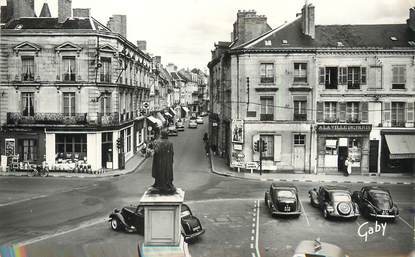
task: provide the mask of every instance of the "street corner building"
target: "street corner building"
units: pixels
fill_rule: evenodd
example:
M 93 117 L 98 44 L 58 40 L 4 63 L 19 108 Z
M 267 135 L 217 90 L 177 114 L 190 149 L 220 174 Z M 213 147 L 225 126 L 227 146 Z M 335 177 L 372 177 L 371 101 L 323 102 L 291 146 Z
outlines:
M 118 19 L 124 22 L 115 26 L 113 20 L 109 25 L 122 28 L 121 31 L 109 28 L 91 17 L 88 9 L 82 9 L 83 17 L 71 17 L 71 1 L 59 0 L 59 18 L 52 18 L 48 8 L 44 6 L 41 17 L 15 17 L 2 26 L 0 44 L 1 49 L 0 72 L 0 119 L 1 123 L 0 144 L 1 155 L 16 156 L 19 162 L 41 162 L 45 157 L 52 170 L 61 171 L 96 171 L 104 169 L 118 169 L 123 168 L 125 161 L 131 158 L 145 140 L 147 124 L 146 113 L 143 103 L 151 100 L 150 93 L 151 83 L 154 79 L 154 60 L 146 53 L 125 38 L 125 19 Z
M 415 168 L 415 139 L 414 116 L 415 92 L 415 8 L 411 8 L 406 23 L 397 24 L 349 25 L 315 25 L 315 7 L 311 4 L 306 4 L 293 20 L 273 29 L 267 23 L 267 18 L 251 10 L 238 11 L 230 42 L 219 41 L 212 52 L 212 59 L 209 63 L 211 111 L 209 119 L 209 130 L 211 143 L 219 155 L 225 158 L 231 167 L 247 168 L 252 167 L 259 161 L 259 153 L 254 150 L 255 143 L 261 138 L 268 146 L 262 154 L 262 168 L 269 171 L 286 171 L 302 173 L 336 173 L 345 171 L 345 160 L 350 157 L 353 174 L 408 173 L 413 173 Z

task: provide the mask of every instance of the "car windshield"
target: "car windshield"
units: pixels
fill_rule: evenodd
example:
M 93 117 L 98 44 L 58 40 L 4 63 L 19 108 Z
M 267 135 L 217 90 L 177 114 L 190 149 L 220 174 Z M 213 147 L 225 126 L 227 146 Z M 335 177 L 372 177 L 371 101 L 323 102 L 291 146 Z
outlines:
M 294 192 L 293 192 L 289 190 L 276 190 L 276 196 L 279 198 L 295 198 L 295 196 Z
M 370 191 L 369 193 L 377 206 L 382 209 L 390 209 L 392 206 L 392 201 L 388 193 L 387 192 L 379 191 Z
M 343 201 L 347 202 L 351 201 L 351 198 L 349 194 L 343 193 L 333 193 L 332 196 L 333 196 L 333 200 L 336 202 L 345 202 Z

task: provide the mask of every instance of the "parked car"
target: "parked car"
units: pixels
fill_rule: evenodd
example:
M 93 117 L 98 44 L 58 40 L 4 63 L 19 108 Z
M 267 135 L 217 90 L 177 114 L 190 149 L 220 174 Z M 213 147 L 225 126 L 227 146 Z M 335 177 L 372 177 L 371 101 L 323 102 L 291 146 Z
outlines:
M 399 215 L 399 209 L 396 204 L 393 203 L 392 197 L 389 190 L 385 188 L 376 186 L 368 186 L 363 188 L 359 191 L 355 191 L 352 195 L 352 199 L 358 204 L 360 212 L 366 217 L 381 218 L 390 219 L 395 220 Z
M 360 215 L 358 206 L 352 199 L 350 190 L 344 187 L 338 186 L 320 186 L 318 190 L 315 188 L 309 191 L 309 194 L 311 205 L 320 209 L 325 219 L 326 218 L 333 217 L 356 218 Z
M 175 125 L 174 124 L 170 124 L 168 128 L 168 135 L 171 136 L 177 136 L 178 134 L 178 132 Z
M 299 200 L 298 196 L 298 192 L 297 188 L 293 185 L 286 185 L 282 184 L 272 183 L 269 189 L 269 191 L 265 192 L 265 203 L 269 210 L 272 215 L 292 215 L 299 216 L 301 213 L 301 209 Z
M 204 117 L 208 115 L 208 113 L 206 112 L 201 112 L 200 116 Z
M 188 124 L 188 128 L 197 128 L 197 123 L 195 119 L 190 119 Z
M 203 117 L 199 116 L 196 118 L 197 125 L 198 124 L 203 124 L 204 122 Z
M 341 248 L 333 244 L 322 242 L 318 239 L 313 241 L 309 240 L 305 240 L 300 242 L 296 248 L 294 255 L 291 257 L 328 257 L 326 256 L 335 257 L 349 257 Z
M 140 205 L 136 206 L 123 207 L 122 210 L 116 209 L 110 214 L 109 219 L 110 224 L 112 229 L 116 231 L 123 230 L 130 232 L 137 232 L 141 234 L 145 233 L 144 232 L 144 206 Z M 181 232 L 183 236 L 186 241 L 196 238 L 203 234 L 205 231 L 202 227 L 199 219 L 193 215 L 190 209 L 186 204 L 182 204 L 181 211 L 181 225 L 182 227 Z
M 184 131 L 184 123 L 181 121 L 177 121 L 176 124 L 177 131 Z

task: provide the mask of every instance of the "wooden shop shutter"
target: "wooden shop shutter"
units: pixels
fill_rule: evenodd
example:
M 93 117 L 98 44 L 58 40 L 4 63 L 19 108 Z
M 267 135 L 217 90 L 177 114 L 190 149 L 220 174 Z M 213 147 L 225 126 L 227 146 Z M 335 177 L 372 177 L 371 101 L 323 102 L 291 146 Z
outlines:
M 324 67 L 320 67 L 319 70 L 319 84 L 324 85 L 325 83 L 325 69 Z
M 317 122 L 323 122 L 324 118 L 324 114 L 323 112 L 324 106 L 324 102 L 317 102 Z
M 274 161 L 281 161 L 282 145 L 282 136 L 280 135 L 275 135 L 274 138 Z

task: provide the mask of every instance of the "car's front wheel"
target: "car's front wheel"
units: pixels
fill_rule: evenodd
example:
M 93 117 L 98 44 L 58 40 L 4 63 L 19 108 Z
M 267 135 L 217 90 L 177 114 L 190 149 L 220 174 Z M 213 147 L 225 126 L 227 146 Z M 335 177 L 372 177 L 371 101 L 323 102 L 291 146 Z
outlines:
M 115 231 L 117 231 L 121 229 L 121 226 L 119 220 L 116 218 L 111 218 L 110 222 L 111 226 L 111 228 Z

